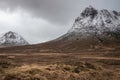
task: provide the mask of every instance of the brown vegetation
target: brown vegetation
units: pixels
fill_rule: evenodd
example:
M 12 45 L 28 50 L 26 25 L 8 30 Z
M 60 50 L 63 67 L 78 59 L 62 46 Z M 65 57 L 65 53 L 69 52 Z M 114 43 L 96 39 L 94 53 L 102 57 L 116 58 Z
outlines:
M 118 80 L 120 79 L 119 74 L 120 76 L 120 48 L 119 46 L 113 47 L 115 46 L 92 45 L 86 46 L 88 45 L 86 42 L 86 45 L 80 43 L 76 41 L 75 43 L 73 42 L 67 42 L 67 44 L 63 44 L 63 42 L 49 42 L 36 45 L 22 46 L 12 47 L 4 48 L 0 48 L 0 80 Z
M 95 53 L 90 51 L 90 52 L 72 53 L 33 53 L 35 54 L 28 53 L 24 54 L 16 53 L 8 53 L 10 54 L 4 53 L 0 54 L 0 80 L 119 80 L 120 70 L 120 59 L 115 57 L 104 57 L 104 55 L 107 55 L 103 52 L 97 52 Z M 108 55 L 108 52 L 107 53 Z

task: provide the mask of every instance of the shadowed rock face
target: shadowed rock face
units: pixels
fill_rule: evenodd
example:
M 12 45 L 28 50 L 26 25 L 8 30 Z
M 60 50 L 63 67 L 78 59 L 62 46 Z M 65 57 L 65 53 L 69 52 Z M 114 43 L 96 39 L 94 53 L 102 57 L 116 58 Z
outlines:
M 89 17 L 94 18 L 94 15 L 95 17 L 98 13 L 98 11 L 94 8 L 91 6 L 87 7 L 81 14 L 81 16 L 86 17 L 91 16 Z
M 14 32 L 10 31 L 4 34 L 5 38 L 16 39 L 17 37 Z
M 10 31 L 6 33 L 1 37 L 0 38 L 0 45 L 3 46 L 17 46 L 24 45 L 28 45 L 28 43 L 23 37 L 16 33 L 11 31 Z

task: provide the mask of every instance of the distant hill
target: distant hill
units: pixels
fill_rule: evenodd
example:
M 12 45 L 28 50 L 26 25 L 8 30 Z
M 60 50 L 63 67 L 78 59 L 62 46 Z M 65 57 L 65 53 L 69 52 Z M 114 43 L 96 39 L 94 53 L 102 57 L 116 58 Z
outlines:
M 8 32 L 3 34 L 0 38 L 0 46 L 14 46 L 27 45 L 29 44 L 22 36 L 17 33 L 10 31 Z

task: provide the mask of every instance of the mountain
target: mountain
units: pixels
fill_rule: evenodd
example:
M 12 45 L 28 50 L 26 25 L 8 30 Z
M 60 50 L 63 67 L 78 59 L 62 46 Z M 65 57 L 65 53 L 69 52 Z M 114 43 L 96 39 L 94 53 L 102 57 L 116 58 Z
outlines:
M 29 44 L 22 36 L 17 33 L 10 31 L 4 34 L 0 37 L 0 46 L 14 46 L 27 45 Z
M 47 42 L 39 44 L 26 46 L 22 47 L 14 47 L 18 52 L 18 48 L 20 51 L 26 50 L 26 52 L 78 52 L 90 50 L 95 50 L 99 51 L 108 50 L 120 50 L 120 12 L 107 10 L 108 9 L 98 10 L 96 9 L 91 6 L 89 6 L 85 8 L 75 20 L 74 24 L 73 25 L 68 31 L 67 33 L 60 37 L 54 40 Z M 8 48 L 10 49 L 2 49 L 1 52 L 4 52 L 6 50 L 10 52 L 13 52 L 12 48 Z
M 82 44 L 80 45 L 88 44 L 90 47 L 90 45 L 101 44 L 112 44 L 110 43 L 118 44 L 120 41 L 120 12 L 114 11 L 110 11 L 106 9 L 100 10 L 98 10 L 92 7 L 92 6 L 88 6 L 90 7 L 85 8 L 75 20 L 75 21 L 72 27 L 66 34 L 55 40 L 56 41 L 64 41 L 68 42 L 69 41 L 73 41 L 75 40 L 80 42 Z

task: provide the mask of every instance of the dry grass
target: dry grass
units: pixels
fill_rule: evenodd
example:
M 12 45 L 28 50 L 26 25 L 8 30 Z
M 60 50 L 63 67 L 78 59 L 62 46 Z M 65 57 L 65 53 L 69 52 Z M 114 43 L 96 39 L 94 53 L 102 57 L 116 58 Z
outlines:
M 63 63 L 59 63 L 48 65 L 40 65 L 36 64 L 28 65 L 27 64 L 19 66 L 8 68 L 0 68 L 0 72 L 4 74 L 2 74 L 2 79 L 0 80 L 118 80 L 120 78 L 119 76 L 120 72 L 118 69 L 118 72 L 112 71 L 111 71 L 105 69 L 101 66 L 100 66 L 86 62 L 61 62 Z
M 120 76 L 120 59 L 117 57 L 109 57 L 105 56 L 104 58 L 105 52 L 82 52 L 80 53 L 31 53 L 22 54 L 18 53 L 5 53 L 0 55 L 0 80 L 118 80 L 120 79 L 119 74 Z M 107 56 L 109 53 L 107 52 Z

